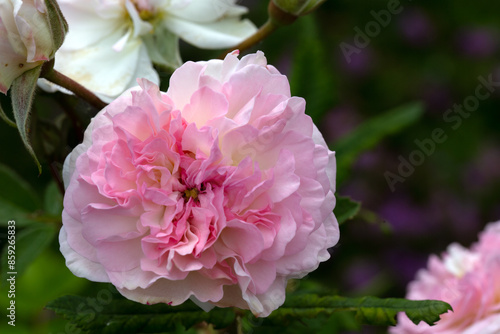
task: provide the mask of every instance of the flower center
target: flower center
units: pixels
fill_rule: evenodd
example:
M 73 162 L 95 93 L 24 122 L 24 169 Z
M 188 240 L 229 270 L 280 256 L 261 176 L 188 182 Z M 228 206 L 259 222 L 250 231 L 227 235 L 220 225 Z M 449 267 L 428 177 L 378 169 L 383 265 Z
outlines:
M 186 202 L 189 201 L 190 198 L 194 198 L 192 199 L 197 201 L 199 192 L 197 188 L 190 188 L 192 189 L 187 189 L 183 192 L 183 196 Z
M 130 2 L 132 2 L 138 13 L 140 18 L 144 21 L 150 21 L 154 19 L 156 15 L 153 6 L 152 6 L 147 2 L 149 1 L 139 0 L 133 0 Z
M 155 15 L 151 11 L 145 10 L 140 10 L 139 13 L 140 18 L 145 21 L 149 21 L 153 19 Z

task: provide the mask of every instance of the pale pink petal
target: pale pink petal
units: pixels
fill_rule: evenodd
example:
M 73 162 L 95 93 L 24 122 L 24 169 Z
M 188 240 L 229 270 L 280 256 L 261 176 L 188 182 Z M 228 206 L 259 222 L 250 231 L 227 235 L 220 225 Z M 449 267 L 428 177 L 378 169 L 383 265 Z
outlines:
M 140 208 L 133 208 L 130 210 L 125 210 L 121 207 L 117 206 L 109 208 L 97 208 L 91 204 L 84 208 L 81 218 L 86 227 L 82 234 L 86 240 L 95 245 L 104 240 L 111 241 L 117 241 L 139 237 L 142 231 L 138 231 L 139 213 Z
M 251 310 L 257 316 L 267 316 L 284 302 L 287 279 L 304 277 L 331 256 L 327 250 L 338 242 L 339 234 L 338 224 L 332 212 L 335 202 L 333 185 L 335 174 L 334 153 L 329 151 L 306 112 L 303 99 L 290 97 L 288 80 L 268 64 L 262 52 L 239 59 L 232 53 L 223 60 L 185 64 L 172 75 L 168 93 L 160 93 L 156 84 L 139 79 L 139 87 L 125 93 L 103 110 L 92 120 L 83 143 L 66 159 L 64 177 L 67 188 L 64 205 L 63 225 L 68 236 L 61 241 L 85 259 L 81 275 L 95 263 L 101 266 L 109 279 L 127 298 L 143 303 L 165 303 L 177 305 L 190 298 L 206 310 L 207 304 L 224 307 L 232 306 Z M 68 261 L 77 265 L 80 261 L 64 248 Z
M 193 94 L 189 103 L 182 109 L 182 113 L 187 122 L 195 124 L 198 128 L 201 128 L 211 120 L 219 118 L 227 113 L 228 103 L 224 95 L 216 92 L 207 87 L 202 87 Z
M 66 265 L 71 271 L 74 275 L 98 282 L 109 282 L 109 279 L 103 266 L 99 262 L 95 262 L 81 255 L 81 253 L 76 251 L 68 244 L 67 237 L 67 233 L 63 226 L 60 231 L 59 237 L 60 249 L 66 260 Z
M 170 98 L 177 109 L 181 110 L 189 103 L 194 92 L 198 90 L 199 86 L 199 78 L 204 66 L 200 64 L 191 62 L 186 62 L 184 65 L 173 73 L 170 79 L 169 89 L 166 94 Z
M 481 320 L 475 323 L 462 332 L 464 334 L 495 334 L 500 333 L 500 314 L 494 314 Z
M 208 280 L 203 276 L 195 272 L 188 275 L 185 279 L 177 281 L 172 281 L 162 278 L 159 279 L 146 288 L 140 288 L 129 290 L 125 288 L 119 289 L 120 293 L 129 299 L 145 304 L 166 303 L 173 306 L 181 304 L 192 296 L 203 302 L 209 301 L 216 302 L 222 298 L 223 294 L 222 285 L 224 281 Z
M 427 267 L 419 271 L 415 280 L 408 285 L 407 298 L 416 300 L 433 299 L 445 301 L 452 306 L 453 311 L 442 315 L 440 321 L 432 327 L 424 323 L 415 325 L 403 314 L 398 314 L 398 326 L 390 329 L 390 333 L 399 333 L 460 334 L 465 333 L 472 334 L 479 333 L 491 334 L 500 332 L 499 299 L 500 287 L 498 277 L 500 273 L 500 249 L 496 241 L 495 246 L 489 242 L 493 240 L 498 241 L 500 233 L 500 222 L 490 223 L 480 235 L 479 242 L 473 245 L 470 250 L 455 243 L 450 245 L 441 258 L 435 255 L 430 255 Z
M 254 259 L 258 254 L 262 252 L 262 248 L 263 242 L 261 234 L 257 227 L 248 223 L 234 220 L 228 222 L 226 227 L 219 237 L 222 242 L 226 247 L 234 252 L 234 254 L 240 256 L 244 262 L 248 262 Z
M 41 65 L 43 61 L 48 59 L 51 49 L 47 52 L 46 48 L 40 46 L 33 35 L 33 30 L 43 28 L 33 26 L 23 18 L 15 15 L 14 7 L 10 1 L 4 2 L 0 3 L 0 92 L 6 94 L 13 81 L 22 74 L 27 71 Z M 35 18 L 41 15 L 36 15 L 36 9 L 28 5 L 23 6 L 28 9 Z M 23 31 L 19 31 L 15 21 L 20 21 Z M 29 39 L 29 46 L 24 44 L 24 39 Z M 24 10 L 20 13 L 25 15 Z
M 50 33 L 50 29 L 47 24 L 45 11 L 42 12 L 37 8 L 28 2 L 23 2 L 20 6 L 14 9 L 15 21 L 19 35 L 26 49 L 26 58 L 27 62 L 47 61 L 55 52 L 52 40 Z
M 140 238 L 133 239 L 122 241 L 101 242 L 96 246 L 98 262 L 108 271 L 129 271 L 140 266 L 140 260 L 142 256 L 141 242 Z M 115 255 L 119 253 L 119 258 Z

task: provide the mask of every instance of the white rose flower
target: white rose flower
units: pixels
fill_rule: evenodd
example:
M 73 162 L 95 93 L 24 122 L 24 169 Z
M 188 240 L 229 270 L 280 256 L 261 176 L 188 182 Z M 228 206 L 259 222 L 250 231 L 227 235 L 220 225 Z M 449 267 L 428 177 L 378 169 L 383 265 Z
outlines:
M 158 74 L 153 67 L 153 63 L 164 67 L 175 68 L 182 65 L 178 50 L 178 38 L 200 48 L 215 49 L 228 48 L 236 45 L 254 33 L 257 28 L 248 20 L 241 20 L 240 16 L 247 12 L 247 8 L 236 5 L 236 0 L 92 0 L 88 1 L 74 0 L 59 0 L 60 7 L 69 24 L 69 31 L 63 45 L 56 55 L 55 69 L 76 81 L 95 93 L 103 100 L 109 102 L 130 87 L 137 85 L 136 78 L 145 78 L 157 84 L 159 80 Z M 46 83 L 41 84 L 43 88 L 50 89 Z

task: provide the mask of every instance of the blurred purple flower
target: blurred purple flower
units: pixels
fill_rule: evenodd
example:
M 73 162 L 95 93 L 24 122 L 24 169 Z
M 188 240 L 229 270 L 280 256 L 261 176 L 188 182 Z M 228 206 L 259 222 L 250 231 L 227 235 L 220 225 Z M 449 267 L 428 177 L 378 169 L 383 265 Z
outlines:
M 454 102 L 450 88 L 446 83 L 437 80 L 433 78 L 431 79 L 424 79 L 422 83 L 420 83 L 418 91 L 420 93 L 418 97 L 424 101 L 426 106 L 429 111 L 439 115 L 441 117 L 443 112 L 452 106 Z
M 377 193 L 375 189 L 373 189 L 366 180 L 367 179 L 360 178 L 356 179 L 352 179 L 342 185 L 338 192 L 344 196 L 348 196 L 358 201 L 362 201 L 363 205 L 369 207 L 373 200 L 373 199 L 377 197 Z
M 374 67 L 376 62 L 376 58 L 372 49 L 368 46 L 360 49 L 359 53 L 353 52 L 350 56 L 348 61 L 341 52 L 339 55 L 339 64 L 341 68 L 349 74 L 360 77 L 362 77 L 370 73 Z
M 445 190 L 437 190 L 431 194 L 430 203 L 432 203 L 428 217 L 429 221 L 440 222 L 442 225 L 448 223 L 447 230 L 454 234 L 450 236 L 450 240 L 442 240 L 445 242 L 450 242 L 455 239 L 458 240 L 468 240 L 472 237 L 473 239 L 477 233 L 481 228 L 478 206 L 471 200 L 465 200 L 458 197 L 452 192 Z
M 478 154 L 464 170 L 463 182 L 466 189 L 470 189 L 476 192 L 483 192 L 491 186 L 500 182 L 500 170 L 498 167 L 500 164 L 500 149 L 496 146 L 488 144 L 481 148 Z
M 349 265 L 344 273 L 343 278 L 346 287 L 351 290 L 355 291 L 357 290 L 361 290 L 369 285 L 376 277 L 380 273 L 381 269 L 378 265 L 376 261 L 372 261 L 369 259 L 356 259 Z
M 415 275 L 418 270 L 425 267 L 427 262 L 427 254 L 420 254 L 408 251 L 400 248 L 396 250 L 392 248 L 387 251 L 386 256 L 386 263 L 390 264 L 390 266 L 394 272 L 394 278 L 400 285 L 405 285 L 414 278 Z
M 437 226 L 432 223 L 428 216 L 428 209 L 417 205 L 411 201 L 408 197 L 404 195 L 394 196 L 388 199 L 379 209 L 379 214 L 383 219 L 387 220 L 392 227 L 395 234 L 418 236 L 426 235 L 431 229 L 435 230 Z
M 435 30 L 433 25 L 427 14 L 422 10 L 418 8 L 411 8 L 404 11 L 398 18 L 398 24 L 399 32 L 404 41 L 413 46 L 418 47 L 426 46 L 435 39 Z
M 498 48 L 498 34 L 490 28 L 482 27 L 475 27 L 461 30 L 457 33 L 456 41 L 459 52 L 465 56 L 472 58 L 479 59 L 485 58 L 493 56 Z
M 380 145 L 370 150 L 361 154 L 355 164 L 353 168 L 360 169 L 369 171 L 373 171 L 373 169 L 378 167 L 382 168 L 383 166 L 382 164 L 388 161 L 384 159 L 387 155 L 385 151 L 384 151 Z
M 347 134 L 359 124 L 361 123 L 361 117 L 353 106 L 349 105 L 341 105 L 336 107 L 327 113 L 324 118 L 322 123 L 318 124 L 318 126 L 323 134 L 327 142 L 331 142 L 339 139 Z

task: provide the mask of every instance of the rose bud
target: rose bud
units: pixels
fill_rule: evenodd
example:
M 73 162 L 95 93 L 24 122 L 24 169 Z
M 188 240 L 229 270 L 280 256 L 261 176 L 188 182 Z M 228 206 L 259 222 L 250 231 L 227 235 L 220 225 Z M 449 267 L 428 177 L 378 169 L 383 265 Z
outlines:
M 6 94 L 14 80 L 25 72 L 38 66 L 51 59 L 54 55 L 58 47 L 58 40 L 54 38 L 51 27 L 55 20 L 51 19 L 50 14 L 45 2 L 41 0 L 0 0 L 0 92 Z M 55 36 L 60 38 L 61 43 L 64 36 Z

